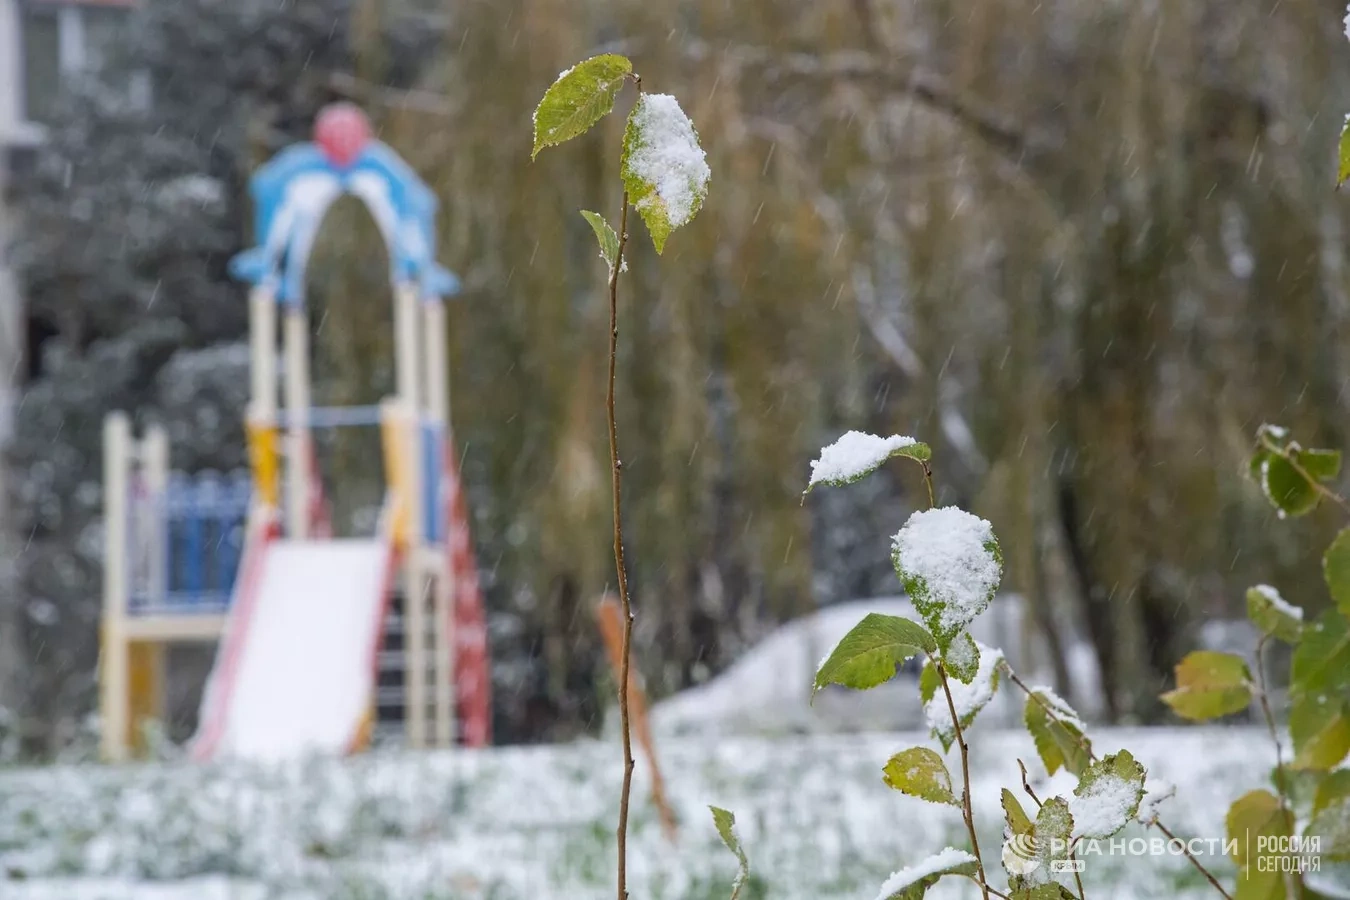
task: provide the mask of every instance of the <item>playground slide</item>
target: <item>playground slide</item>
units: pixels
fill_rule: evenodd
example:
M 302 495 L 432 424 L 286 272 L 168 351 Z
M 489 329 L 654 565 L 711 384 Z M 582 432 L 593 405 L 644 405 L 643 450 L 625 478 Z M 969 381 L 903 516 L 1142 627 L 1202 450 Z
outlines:
M 204 699 L 201 727 L 192 752 L 197 758 L 238 757 L 275 761 L 313 753 L 345 753 L 354 749 L 371 706 L 375 667 L 394 559 L 392 544 L 387 540 L 284 541 L 261 538 L 250 547 L 242 566 L 226 632 Z

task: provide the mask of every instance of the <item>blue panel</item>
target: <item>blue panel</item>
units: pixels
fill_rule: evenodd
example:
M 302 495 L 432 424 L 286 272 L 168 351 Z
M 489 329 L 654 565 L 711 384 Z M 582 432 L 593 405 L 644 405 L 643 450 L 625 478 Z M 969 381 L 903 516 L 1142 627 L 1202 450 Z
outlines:
M 441 428 L 431 424 L 423 424 L 422 429 L 422 441 L 423 495 L 422 502 L 424 539 L 431 544 L 437 544 L 441 539 L 441 513 L 439 504 L 441 467 L 439 463 L 441 456 L 440 449 L 443 438 Z

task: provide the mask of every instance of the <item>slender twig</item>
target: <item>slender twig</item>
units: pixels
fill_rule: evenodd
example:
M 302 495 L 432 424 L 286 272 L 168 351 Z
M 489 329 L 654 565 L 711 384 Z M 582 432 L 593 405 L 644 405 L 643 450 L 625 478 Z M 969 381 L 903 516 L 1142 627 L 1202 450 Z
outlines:
M 609 389 L 605 395 L 605 411 L 609 417 L 609 460 L 614 488 L 614 567 L 618 573 L 618 598 L 624 607 L 624 640 L 620 652 L 620 671 L 618 675 L 618 716 L 624 737 L 624 787 L 618 796 L 618 900 L 628 900 L 628 798 L 633 789 L 633 734 L 628 719 L 628 664 L 633 636 L 633 607 L 628 598 L 628 570 L 624 566 L 624 517 L 622 505 L 624 463 L 618 458 L 618 426 L 614 418 L 614 374 L 618 361 L 618 271 L 624 267 L 624 249 L 628 244 L 628 193 L 624 191 L 624 209 L 618 221 L 618 253 L 614 258 L 614 270 L 609 275 Z
M 622 196 L 618 248 L 609 280 L 609 354 L 606 405 L 612 476 L 614 551 L 618 585 L 623 615 L 623 632 L 621 648 L 621 668 L 618 688 L 624 765 L 617 832 L 617 900 L 628 900 L 627 880 L 627 834 L 632 778 L 635 765 L 632 750 L 628 684 L 630 675 L 631 641 L 633 618 L 624 556 L 621 507 L 622 482 L 622 462 L 619 456 L 615 403 L 618 333 L 618 280 L 629 235 L 627 229 L 629 197 L 626 189 Z M 641 94 L 641 79 L 635 74 L 631 77 Z
M 1228 900 L 1232 900 L 1231 894 L 1221 885 L 1217 879 L 1190 851 L 1184 842 L 1178 842 L 1183 854 L 1197 871 L 1201 873 L 1218 892 Z M 1002 670 L 1015 685 L 1025 693 L 1027 697 L 1057 718 L 1062 716 L 1061 712 L 1057 711 L 1026 685 L 1006 664 Z M 1172 841 L 1177 841 L 1176 837 L 1156 816 L 1148 825 L 1157 828 Z M 1084 735 L 1079 735 L 1076 739 L 1091 761 L 1096 761 L 1096 757 Z
M 1002 899 L 1003 900 L 1013 900 L 1008 895 L 992 887 L 993 886 L 981 885 L 986 888 L 989 894 Z M 965 876 L 977 884 L 981 883 L 975 876 L 969 875 Z
M 921 462 L 928 495 L 930 509 L 935 508 L 935 500 L 933 482 L 933 475 L 931 467 L 927 461 Z
M 1021 775 L 1022 785 L 1025 791 L 1037 805 L 1038 808 L 1043 805 L 1029 783 L 1027 768 L 1020 758 L 1017 760 Z
M 1264 653 L 1270 635 L 1263 635 L 1256 647 L 1257 681 L 1257 692 L 1266 723 L 1276 752 L 1275 780 L 1279 804 L 1282 818 L 1292 822 L 1284 764 L 1282 747 L 1275 721 L 1267 696 L 1267 685 L 1264 668 Z M 1298 896 L 1295 873 L 1285 872 L 1286 893 L 1291 897 Z
M 956 739 L 960 749 L 962 767 L 963 785 L 962 809 L 972 846 L 973 853 L 976 858 L 978 879 L 984 899 L 988 900 L 990 893 L 979 847 L 973 815 L 971 796 L 969 753 L 951 692 L 944 664 L 940 660 L 933 658 L 934 666 L 940 678 L 953 723 Z M 929 468 L 925 465 L 926 475 Z

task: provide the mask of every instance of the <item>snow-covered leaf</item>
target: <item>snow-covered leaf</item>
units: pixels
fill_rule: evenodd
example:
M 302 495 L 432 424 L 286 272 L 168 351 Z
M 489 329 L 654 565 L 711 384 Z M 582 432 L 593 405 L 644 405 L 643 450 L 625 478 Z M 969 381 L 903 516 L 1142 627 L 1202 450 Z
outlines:
M 952 721 L 951 706 L 955 707 L 962 730 L 969 728 L 979 712 L 992 698 L 999 683 L 999 667 L 1004 658 L 1000 650 L 977 643 L 979 659 L 977 672 L 969 684 L 949 678 L 948 685 L 951 695 L 950 707 L 946 693 L 941 688 L 941 681 L 930 660 L 921 673 L 920 686 L 925 715 L 932 730 L 946 748 L 950 748 L 956 737 L 956 731 Z
M 1343 799 L 1350 799 L 1350 769 L 1341 769 L 1322 776 L 1317 786 L 1311 808 L 1313 815 Z
M 828 684 L 837 684 L 856 689 L 870 689 L 891 679 L 900 664 L 915 656 L 936 651 L 936 644 L 932 636 L 918 624 L 901 617 L 870 613 L 861 620 L 839 643 L 820 665 L 814 680 L 813 694 Z
M 559 144 L 584 133 L 612 110 L 617 94 L 632 71 L 632 64 L 627 58 L 613 54 L 604 54 L 589 59 L 563 72 L 548 89 L 534 113 L 534 133 L 532 159 L 545 147 Z
M 1195 721 L 1202 721 L 1232 714 L 1246 708 L 1251 700 L 1251 678 L 1246 662 L 1236 655 L 1211 651 L 1196 651 L 1187 655 L 1175 666 L 1176 689 L 1162 695 L 1162 699 L 1181 717 Z
M 952 642 L 943 655 L 944 663 L 948 672 L 960 682 L 968 684 L 974 679 L 978 671 L 980 660 L 980 654 L 977 644 L 968 632 L 964 632 Z
M 1048 774 L 1053 774 L 1062 766 L 1079 776 L 1089 765 L 1091 754 L 1091 744 L 1085 733 L 1084 723 L 1074 710 L 1049 687 L 1033 687 L 1025 705 L 1024 723 L 1032 737 L 1038 753 Z
M 925 620 L 941 648 L 945 650 L 954 638 L 991 603 L 1001 578 L 1002 558 L 991 524 L 955 506 L 915 512 L 893 538 L 892 563 L 913 604 Z
M 949 847 L 917 864 L 894 873 L 886 880 L 877 896 L 877 900 L 921 900 L 928 889 L 944 875 L 973 875 L 977 870 L 977 858 L 965 851 Z
M 932 802 L 959 806 L 960 802 L 953 793 L 951 776 L 941 756 L 929 748 L 915 747 L 893 755 L 883 768 L 883 780 L 889 786 L 902 793 Z
M 1324 577 L 1332 597 L 1341 613 L 1346 616 L 1350 616 L 1350 528 L 1342 530 L 1333 541 L 1325 553 L 1323 559 Z
M 812 472 L 806 493 L 819 484 L 841 486 L 857 482 L 877 469 L 891 457 L 902 456 L 922 462 L 931 458 L 931 452 L 927 444 L 916 442 L 912 437 L 897 435 L 882 437 L 858 431 L 848 431 L 833 443 L 823 448 L 818 459 L 811 462 Z
M 1052 797 L 1041 806 L 1030 832 L 1014 830 L 1003 845 L 1001 858 L 1015 892 L 1053 883 L 1052 863 L 1057 860 L 1068 858 L 1072 844 L 1073 818 L 1067 802 L 1061 797 Z
M 621 164 L 621 175 L 630 200 L 646 224 L 657 252 L 661 253 L 669 233 L 689 222 L 699 210 L 707 194 L 710 172 L 694 126 L 672 95 L 644 94 L 640 96 L 629 117 L 624 137 Z
M 619 238 L 613 229 L 603 217 L 597 213 L 587 210 L 581 210 L 581 214 L 591 226 L 595 234 L 600 247 L 600 255 L 606 262 L 609 268 L 609 275 L 613 276 L 615 263 L 619 253 Z M 627 271 L 627 264 L 626 259 L 622 266 L 622 270 Z
M 1123 750 L 1088 765 L 1081 778 L 1068 805 L 1075 824 L 1075 837 L 1098 838 L 1110 837 L 1123 828 L 1136 814 L 1144 793 L 1145 770 L 1128 751 Z
M 1264 634 L 1292 644 L 1300 639 L 1302 628 L 1303 610 L 1286 602 L 1275 588 L 1268 585 L 1258 585 L 1249 589 L 1246 595 L 1248 616 L 1252 623 Z
M 709 806 L 716 829 L 721 839 L 737 858 L 739 866 L 738 874 L 733 883 L 731 895 L 731 900 L 736 900 L 749 876 L 749 863 L 735 828 L 735 815 L 729 811 L 715 806 Z

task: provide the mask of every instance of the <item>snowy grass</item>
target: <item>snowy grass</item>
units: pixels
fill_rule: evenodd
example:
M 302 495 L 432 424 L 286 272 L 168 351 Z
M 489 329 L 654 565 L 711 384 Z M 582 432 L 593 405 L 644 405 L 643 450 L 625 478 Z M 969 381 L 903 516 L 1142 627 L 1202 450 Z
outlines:
M 560 746 L 414 755 L 389 753 L 279 767 L 156 765 L 126 767 L 68 766 L 0 772 L 0 896 L 10 900 L 443 900 L 454 898 L 606 898 L 612 896 L 614 819 L 619 785 L 618 746 L 581 742 Z M 890 734 L 771 739 L 671 740 L 658 747 L 682 832 L 676 847 L 666 843 L 647 797 L 644 765 L 639 761 L 630 842 L 630 880 L 633 898 L 699 900 L 727 898 L 737 863 L 718 840 L 706 804 L 733 809 L 754 874 L 741 897 L 793 900 L 873 897 L 890 874 L 948 846 L 966 846 L 959 811 L 908 798 L 883 786 L 880 769 L 890 755 L 915 744 L 934 745 L 921 734 Z M 1156 778 L 1182 785 L 1178 799 L 1163 804 L 1162 819 L 1181 836 L 1221 837 L 1223 812 L 1232 800 L 1267 777 L 1272 760 L 1260 733 L 1243 729 L 1095 730 L 1093 743 L 1101 754 L 1128 746 Z M 1179 856 L 1090 858 L 1084 877 L 1093 900 L 1206 896 L 1204 884 Z M 976 813 L 986 857 L 996 873 L 1000 833 L 999 788 L 1018 788 L 1017 755 L 1036 769 L 1034 751 L 1024 733 L 986 733 L 974 747 Z M 934 898 L 974 897 L 973 884 L 950 878 L 929 894 Z M 1037 792 L 1068 794 L 1072 783 L 1058 776 Z M 1120 837 L 1156 836 L 1132 824 Z

